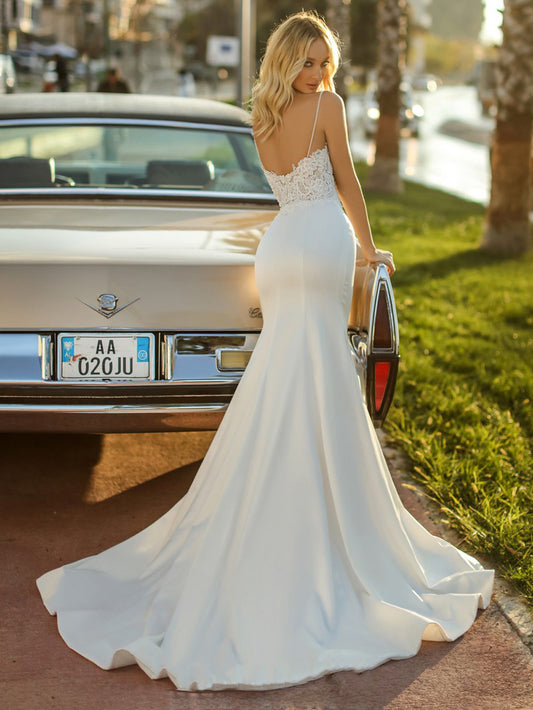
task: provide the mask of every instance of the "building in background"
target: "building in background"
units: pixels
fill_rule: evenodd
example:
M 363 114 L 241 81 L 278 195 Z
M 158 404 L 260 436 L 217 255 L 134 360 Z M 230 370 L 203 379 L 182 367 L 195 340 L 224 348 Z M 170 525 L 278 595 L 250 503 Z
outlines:
M 13 51 L 24 42 L 25 37 L 32 37 L 40 34 L 40 20 L 42 0 L 0 0 L 0 21 L 1 27 L 0 36 L 1 48 L 3 52 Z
M 76 46 L 76 30 L 75 32 L 78 5 L 82 3 L 74 3 L 69 0 L 42 0 L 42 7 L 40 16 L 39 31 L 42 38 L 50 38 L 54 42 L 63 43 L 70 46 Z

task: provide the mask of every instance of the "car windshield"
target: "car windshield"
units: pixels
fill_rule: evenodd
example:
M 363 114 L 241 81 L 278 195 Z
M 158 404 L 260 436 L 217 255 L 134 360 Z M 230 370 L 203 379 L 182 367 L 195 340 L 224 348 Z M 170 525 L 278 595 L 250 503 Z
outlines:
M 102 188 L 111 190 L 178 190 L 232 193 L 251 193 L 272 194 L 264 176 L 250 131 L 202 127 L 196 128 L 154 125 L 133 125 L 110 123 L 99 121 L 39 125 L 33 124 L 6 125 L 0 128 L 0 189 L 53 188 Z

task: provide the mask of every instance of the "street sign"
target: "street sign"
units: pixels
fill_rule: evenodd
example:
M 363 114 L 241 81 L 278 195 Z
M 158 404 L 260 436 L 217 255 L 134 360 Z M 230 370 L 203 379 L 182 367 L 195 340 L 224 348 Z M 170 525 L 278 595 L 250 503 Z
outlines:
M 208 36 L 207 41 L 206 60 L 209 65 L 215 66 L 234 67 L 239 65 L 239 38 L 230 36 Z

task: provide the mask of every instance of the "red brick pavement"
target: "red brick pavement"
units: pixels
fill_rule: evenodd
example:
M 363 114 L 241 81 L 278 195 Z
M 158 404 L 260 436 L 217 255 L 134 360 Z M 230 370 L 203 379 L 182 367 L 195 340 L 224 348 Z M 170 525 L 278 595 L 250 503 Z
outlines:
M 300 686 L 272 691 L 179 693 L 167 679 L 151 682 L 137 666 L 104 672 L 68 649 L 57 634 L 55 619 L 46 613 L 35 586 L 35 578 L 49 568 L 98 551 L 125 538 L 155 519 L 186 491 L 209 441 L 209 434 L 104 437 L 0 436 L 0 548 L 1 552 L 0 707 L 4 710 L 260 710 L 533 710 L 532 657 L 495 605 L 479 615 L 472 629 L 455 643 L 423 643 L 418 655 L 408 660 L 392 661 L 365 673 L 340 672 Z M 396 482 L 406 505 L 430 530 L 433 525 L 418 497 L 409 489 Z

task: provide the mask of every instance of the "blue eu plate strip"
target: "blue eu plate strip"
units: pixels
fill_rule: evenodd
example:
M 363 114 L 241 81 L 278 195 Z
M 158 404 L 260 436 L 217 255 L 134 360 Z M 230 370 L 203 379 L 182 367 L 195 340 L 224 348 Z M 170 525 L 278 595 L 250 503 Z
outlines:
M 147 362 L 149 359 L 149 337 L 137 337 L 137 362 Z
M 70 362 L 74 354 L 74 338 L 72 337 L 62 338 L 62 362 Z

